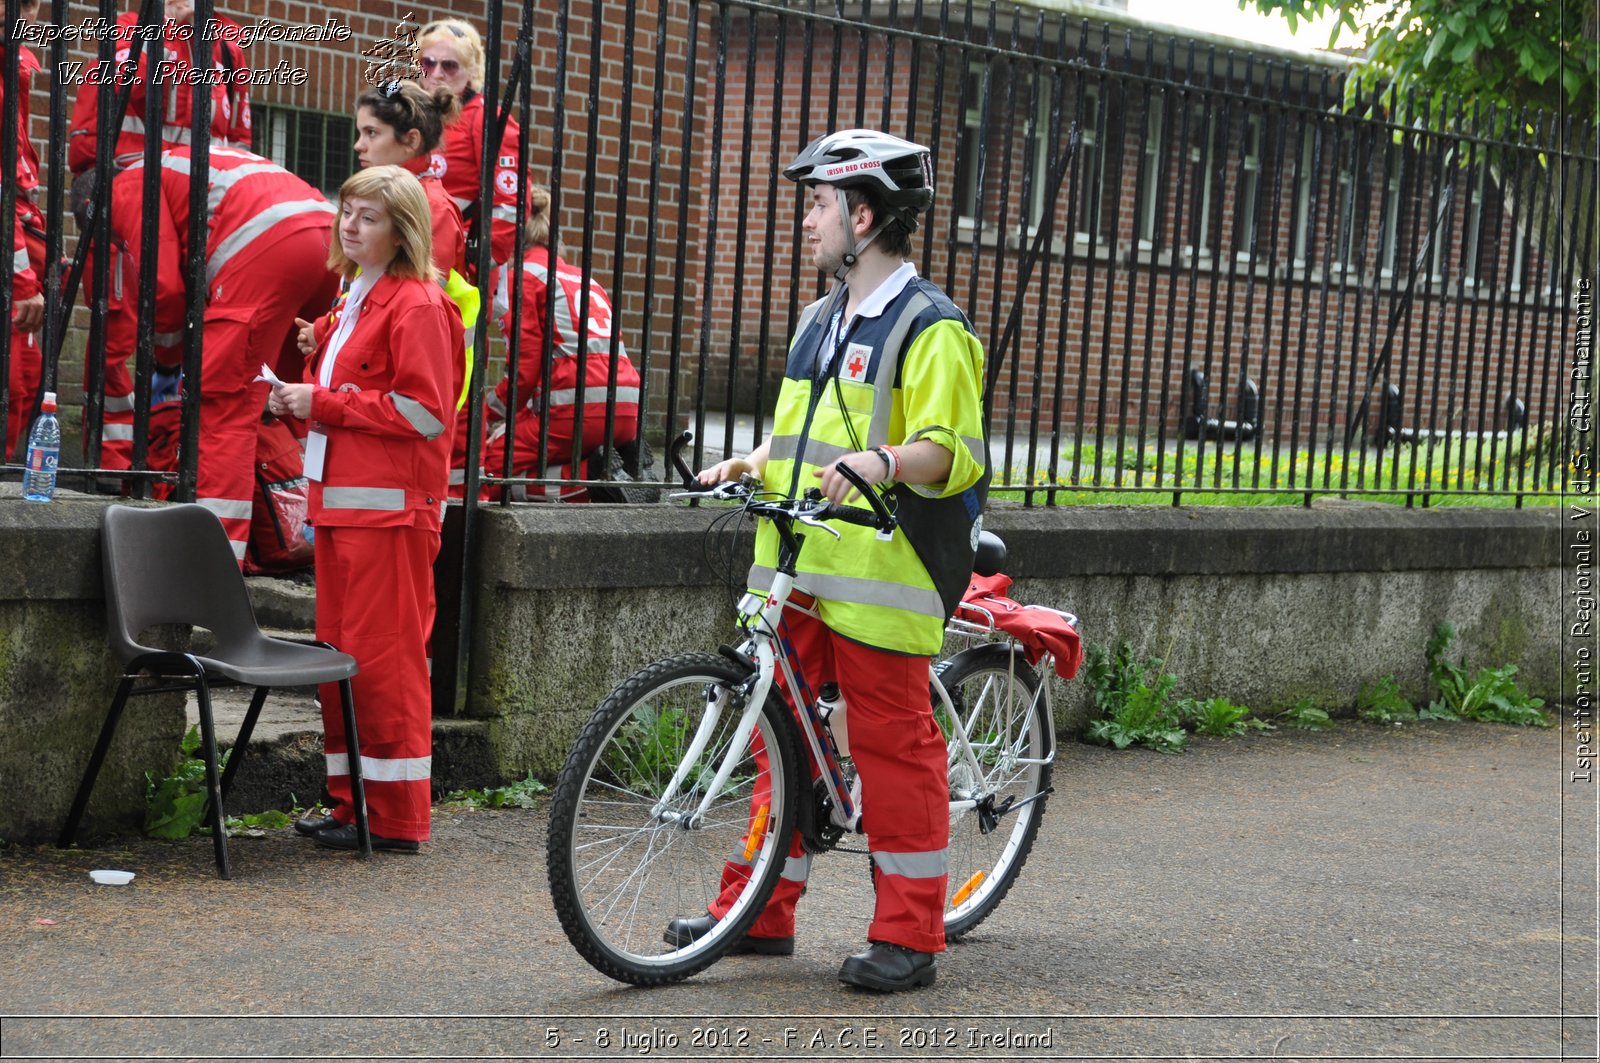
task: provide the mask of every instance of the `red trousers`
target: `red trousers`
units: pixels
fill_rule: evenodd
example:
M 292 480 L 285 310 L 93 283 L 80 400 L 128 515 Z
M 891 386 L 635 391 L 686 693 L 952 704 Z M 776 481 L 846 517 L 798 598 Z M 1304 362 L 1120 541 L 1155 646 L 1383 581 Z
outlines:
M 278 368 L 279 378 L 297 383 L 304 360 L 297 348 L 293 319 L 310 319 L 327 310 L 337 290 L 337 279 L 326 268 L 330 230 L 321 227 L 269 234 L 258 242 L 262 252 L 249 258 L 248 265 L 226 268 L 212 285 L 212 298 L 205 311 L 196 500 L 219 515 L 241 565 L 248 542 L 254 494 L 253 470 L 258 424 L 270 386 L 254 382 L 263 362 Z
M 35 399 L 42 380 L 42 330 L 24 334 L 8 324 L 10 354 L 5 444 L 5 460 L 9 461 L 26 438 L 32 426 Z M 42 287 L 45 276 L 44 243 L 31 233 L 25 233 L 24 237 L 31 266 Z M 27 213 L 32 224 L 41 231 L 44 227 L 43 217 L 37 207 L 22 201 L 19 195 L 19 204 Z M 15 225 L 21 231 L 23 220 L 20 210 Z
M 867 936 L 870 941 L 894 943 L 926 953 L 945 950 L 943 915 L 947 885 L 949 810 L 946 743 L 933 718 L 929 686 L 930 658 L 894 654 L 855 643 L 832 632 L 820 620 L 790 611 L 787 616 L 788 633 L 815 689 L 828 679 L 838 683 L 847 706 L 850 750 L 861 779 L 863 819 L 875 868 L 876 908 Z M 796 832 L 779 885 L 749 933 L 757 938 L 793 936 L 795 907 L 804 888 L 810 861 Z M 738 854 L 724 868 L 722 893 L 708 910 L 720 918 L 729 910 L 750 870 Z M 763 770 L 752 803 L 752 812 L 767 800 L 762 786 L 769 777 Z M 765 751 L 758 751 L 758 761 L 765 765 Z
M 585 412 L 582 446 L 575 455 L 573 408 L 569 406 L 552 406 L 548 424 L 547 463 L 541 472 L 537 466 L 541 432 L 541 421 L 536 411 L 525 408 L 518 413 L 512 448 L 512 476 L 587 479 L 581 458 L 604 446 L 606 425 L 604 405 L 592 405 Z M 588 491 L 580 487 L 520 485 L 512 489 L 514 501 L 588 501 Z M 487 475 L 498 476 L 502 472 L 507 440 L 505 431 L 486 438 L 483 448 L 482 466 Z M 638 436 L 637 414 L 624 415 L 619 411 L 613 430 L 613 445 L 620 446 L 633 442 Z M 504 428 L 502 421 L 490 429 Z
M 431 793 L 431 698 L 427 646 L 434 605 L 432 564 L 439 547 L 439 532 L 406 526 L 378 528 L 317 526 L 314 538 L 317 602 L 317 637 L 356 658 L 360 669 L 352 684 L 371 832 L 382 837 L 422 841 L 429 837 Z M 338 685 L 326 684 L 319 691 L 323 717 L 329 793 L 335 802 L 334 816 L 346 824 L 354 820 L 347 751 Z

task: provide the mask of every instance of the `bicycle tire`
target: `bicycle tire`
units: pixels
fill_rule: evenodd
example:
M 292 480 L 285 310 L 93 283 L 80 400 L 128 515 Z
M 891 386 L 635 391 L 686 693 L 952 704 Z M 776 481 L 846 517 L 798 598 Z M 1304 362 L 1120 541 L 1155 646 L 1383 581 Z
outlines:
M 781 875 L 796 817 L 795 794 L 800 762 L 793 721 L 780 695 L 770 694 L 755 727 L 768 751 L 770 799 L 755 842 L 742 850 L 752 863 L 745 888 L 724 918 L 706 935 L 680 948 L 663 940 L 667 925 L 673 918 L 701 916 L 718 895 L 725 863 L 746 842 L 761 773 L 750 750 L 700 823 L 678 817 L 699 804 L 734 734 L 746 672 L 723 656 L 693 652 L 651 664 L 622 682 L 594 711 L 568 755 L 553 794 L 547 840 L 547 870 L 555 911 L 571 943 L 592 966 L 613 979 L 637 985 L 661 985 L 686 979 L 719 959 L 755 921 Z M 705 748 L 664 815 L 653 814 L 655 804 L 681 762 L 712 697 L 728 698 Z
M 1011 796 L 1020 807 L 1003 815 L 993 832 L 982 834 L 976 809 L 951 810 L 949 890 L 944 917 L 946 939 L 954 940 L 971 931 L 994 911 L 1013 885 L 1034 844 L 1045 809 L 1052 768 L 1045 760 L 1053 746 L 1043 700 L 1039 697 L 1040 677 L 1008 644 L 992 643 L 971 648 L 940 662 L 935 670 L 965 722 L 983 777 L 975 780 L 950 737 L 950 721 L 935 697 L 935 717 L 950 743 L 950 785 L 952 801 L 977 791 L 993 794 L 998 803 Z

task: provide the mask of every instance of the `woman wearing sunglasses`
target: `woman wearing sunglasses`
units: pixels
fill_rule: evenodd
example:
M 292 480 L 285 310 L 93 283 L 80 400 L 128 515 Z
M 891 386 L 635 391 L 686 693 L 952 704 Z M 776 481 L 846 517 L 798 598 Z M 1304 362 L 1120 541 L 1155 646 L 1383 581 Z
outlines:
M 470 231 L 482 234 L 487 224 L 494 263 L 504 263 L 513 254 L 518 220 L 515 206 L 520 169 L 517 161 L 518 124 L 510 118 L 495 154 L 489 217 L 480 217 L 479 188 L 484 147 L 484 116 L 482 92 L 486 58 L 480 34 L 470 24 L 458 19 L 444 19 L 428 24 L 418 37 L 418 52 L 424 87 L 444 86 L 462 102 L 462 118 L 448 127 L 440 146 L 433 151 L 432 169 L 461 211 Z

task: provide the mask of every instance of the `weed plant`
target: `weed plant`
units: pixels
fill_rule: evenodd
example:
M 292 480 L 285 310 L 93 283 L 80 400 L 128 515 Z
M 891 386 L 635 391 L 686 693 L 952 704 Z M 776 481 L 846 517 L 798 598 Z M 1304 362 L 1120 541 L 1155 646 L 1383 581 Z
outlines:
M 1518 666 L 1508 663 L 1495 668 L 1481 668 L 1474 675 L 1464 659 L 1458 663 L 1445 656 L 1457 633 L 1453 625 L 1441 622 L 1425 647 L 1429 674 L 1440 695 L 1429 707 L 1430 718 L 1459 718 L 1524 726 L 1549 727 L 1551 722 L 1543 710 L 1543 700 L 1529 695 L 1518 687 L 1515 681 Z

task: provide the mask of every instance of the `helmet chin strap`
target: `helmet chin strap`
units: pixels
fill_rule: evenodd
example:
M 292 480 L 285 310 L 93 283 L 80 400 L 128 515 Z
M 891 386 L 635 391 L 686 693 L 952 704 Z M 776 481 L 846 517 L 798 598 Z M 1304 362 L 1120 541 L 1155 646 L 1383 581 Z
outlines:
M 843 284 L 848 273 L 857 262 L 859 257 L 890 222 L 886 220 L 877 223 L 856 245 L 852 251 L 847 253 L 842 257 L 841 264 L 834 272 L 834 278 Z

